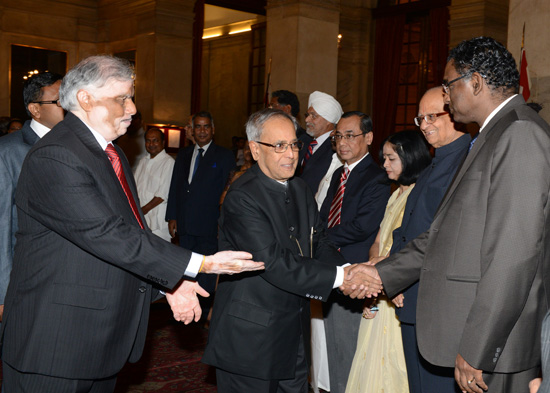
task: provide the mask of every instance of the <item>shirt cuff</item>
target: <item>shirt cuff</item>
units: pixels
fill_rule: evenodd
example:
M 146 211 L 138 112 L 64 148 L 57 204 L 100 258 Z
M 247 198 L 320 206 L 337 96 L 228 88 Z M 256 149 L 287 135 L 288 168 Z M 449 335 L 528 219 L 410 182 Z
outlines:
M 345 274 L 344 267 L 346 267 L 350 265 L 351 264 L 347 263 L 341 266 L 337 266 L 337 272 L 333 287 L 333 289 L 340 287 L 343 283 Z
M 204 256 L 202 254 L 192 253 L 191 257 L 186 270 L 185 271 L 184 275 L 191 278 L 195 278 L 199 271 L 201 267 L 203 259 Z

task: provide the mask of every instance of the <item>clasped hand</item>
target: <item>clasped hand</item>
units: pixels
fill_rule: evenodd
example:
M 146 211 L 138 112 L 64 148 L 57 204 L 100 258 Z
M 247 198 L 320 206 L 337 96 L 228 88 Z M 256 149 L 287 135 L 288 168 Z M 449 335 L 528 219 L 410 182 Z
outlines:
M 344 268 L 345 274 L 344 281 L 340 289 L 344 294 L 353 298 L 363 299 L 367 297 L 377 296 L 382 291 L 383 287 L 380 277 L 375 267 L 366 263 L 362 263 L 358 264 L 350 265 Z

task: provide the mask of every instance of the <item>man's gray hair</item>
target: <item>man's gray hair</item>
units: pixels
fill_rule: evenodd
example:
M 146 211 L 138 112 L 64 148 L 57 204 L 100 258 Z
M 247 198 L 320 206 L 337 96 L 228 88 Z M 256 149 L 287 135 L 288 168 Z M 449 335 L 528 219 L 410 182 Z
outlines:
M 59 92 L 61 106 L 67 111 L 76 110 L 80 107 L 77 100 L 77 92 L 82 89 L 96 90 L 101 88 L 106 84 L 108 80 L 113 79 L 120 81 L 129 81 L 135 79 L 135 75 L 133 67 L 127 60 L 107 55 L 90 56 L 83 60 L 70 70 L 63 79 Z
M 297 125 L 293 118 L 284 112 L 280 110 L 276 109 L 263 109 L 257 112 L 256 112 L 250 116 L 246 124 L 246 132 L 248 141 L 256 141 L 260 140 L 263 130 L 264 124 L 270 119 L 278 117 L 288 119 L 294 126 L 294 128 L 296 131 Z

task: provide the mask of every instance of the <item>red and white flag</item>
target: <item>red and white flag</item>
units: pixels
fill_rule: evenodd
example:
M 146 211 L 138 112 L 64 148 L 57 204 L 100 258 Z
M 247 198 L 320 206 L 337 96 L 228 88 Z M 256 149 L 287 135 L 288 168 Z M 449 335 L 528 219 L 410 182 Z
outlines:
M 527 102 L 531 94 L 530 90 L 531 84 L 529 76 L 528 68 L 528 64 L 526 58 L 526 52 L 523 47 L 521 51 L 520 74 L 520 82 L 519 93 L 523 95 L 525 101 Z

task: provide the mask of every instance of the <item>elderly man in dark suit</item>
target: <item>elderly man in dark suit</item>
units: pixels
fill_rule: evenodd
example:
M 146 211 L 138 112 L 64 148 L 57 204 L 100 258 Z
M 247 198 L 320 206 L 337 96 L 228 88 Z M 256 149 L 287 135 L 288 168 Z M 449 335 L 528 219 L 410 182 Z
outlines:
M 208 343 L 203 360 L 217 368 L 218 393 L 243 392 L 265 393 L 284 392 L 307 393 L 307 349 L 309 345 L 309 299 L 326 300 L 331 292 L 343 279 L 344 270 L 339 266 L 346 262 L 327 238 L 312 193 L 301 179 L 293 177 L 302 141 L 297 141 L 293 120 L 282 111 L 267 109 L 252 115 L 247 125 L 247 133 L 253 157 L 258 163 L 232 184 L 224 201 L 220 221 L 220 249 L 243 249 L 266 262 L 265 273 L 244 275 L 236 279 L 221 278 L 214 306 Z
M 124 134 L 136 110 L 133 101 L 134 71 L 126 61 L 108 56 L 94 56 L 84 60 L 67 73 L 60 87 L 61 105 L 70 113 L 31 149 L 22 168 L 16 194 L 19 224 L 11 281 L 7 292 L 3 325 L 3 388 L 8 392 L 113 392 L 117 374 L 127 360 L 136 361 L 142 353 L 148 319 L 149 305 L 161 288 L 175 291 L 167 296 L 176 318 L 187 323 L 201 316 L 196 293 L 205 294 L 197 284 L 183 279 L 193 277 L 199 272 L 219 273 L 261 268 L 262 264 L 251 262 L 247 253 L 220 253 L 213 256 L 203 256 L 175 246 L 152 234 L 145 224 L 130 167 L 121 150 L 111 144 L 117 137 Z
M 409 242 L 429 229 L 436 211 L 459 166 L 467 153 L 471 139 L 470 135 L 457 130 L 445 104 L 443 88 L 439 86 L 428 90 L 421 99 L 418 112 L 419 116 L 415 118 L 415 123 L 419 126 L 427 141 L 436 151 L 431 164 L 421 174 L 407 200 L 401 227 L 393 232 L 393 244 L 390 254 L 398 253 Z M 457 387 L 454 381 L 454 373 L 452 369 L 437 367 L 425 361 L 419 354 L 416 337 L 416 317 L 418 286 L 416 282 L 393 300 L 397 307 L 396 313 L 401 323 L 402 335 L 410 393 L 436 392 L 441 393 L 455 392 Z
M 458 122 L 479 124 L 480 132 L 444 197 L 429 230 L 410 243 L 402 251 L 375 265 L 388 294 L 392 296 L 419 279 L 417 318 L 417 336 L 420 353 L 430 363 L 444 367 L 454 367 L 455 378 L 461 390 L 469 393 L 526 391 L 529 381 L 538 375 L 540 369 L 541 323 L 550 303 L 549 259 L 550 251 L 550 181 L 548 175 L 550 171 L 550 126 L 517 95 L 519 76 L 513 56 L 502 45 L 491 38 L 479 37 L 461 43 L 450 52 L 444 76 L 444 88 L 451 113 Z M 373 267 L 361 265 L 356 273 L 373 274 Z
M 180 246 L 198 253 L 210 254 L 217 252 L 218 233 L 219 201 L 228 179 L 230 173 L 235 167 L 235 157 L 231 151 L 215 144 L 213 140 L 215 132 L 214 119 L 210 113 L 203 111 L 192 116 L 191 123 L 196 144 L 179 151 L 176 160 L 171 181 L 166 213 L 170 234 L 174 237 L 178 233 Z M 200 285 L 210 293 L 215 290 L 216 276 L 201 275 L 197 278 Z M 208 308 L 211 302 L 207 299 L 203 301 Z
M 384 181 L 387 177 L 384 171 L 377 165 L 369 151 L 373 138 L 373 125 L 369 116 L 359 111 L 345 112 L 338 123 L 333 136 L 339 157 L 345 161 L 345 165 L 335 172 L 320 212 L 321 217 L 326 224 L 328 239 L 336 245 L 348 263 L 361 263 L 368 254 L 378 232 L 390 193 L 389 183 Z M 344 393 L 357 343 L 358 332 L 363 310 L 363 302 L 350 299 L 334 291 L 329 300 L 324 306 L 325 325 L 330 379 L 330 391 L 334 393 Z
M 64 117 L 64 112 L 59 103 L 59 92 L 62 76 L 48 72 L 43 72 L 32 77 L 25 82 L 23 89 L 24 102 L 27 113 L 33 120 L 25 122 L 20 132 L 14 132 L 0 139 L 0 191 L 0 216 L 3 223 L 0 227 L 0 322 L 2 318 L 5 297 L 9 281 L 13 258 L 15 242 L 15 236 L 18 227 L 17 220 L 17 211 L 15 203 L 15 190 L 24 159 L 31 147 Z

